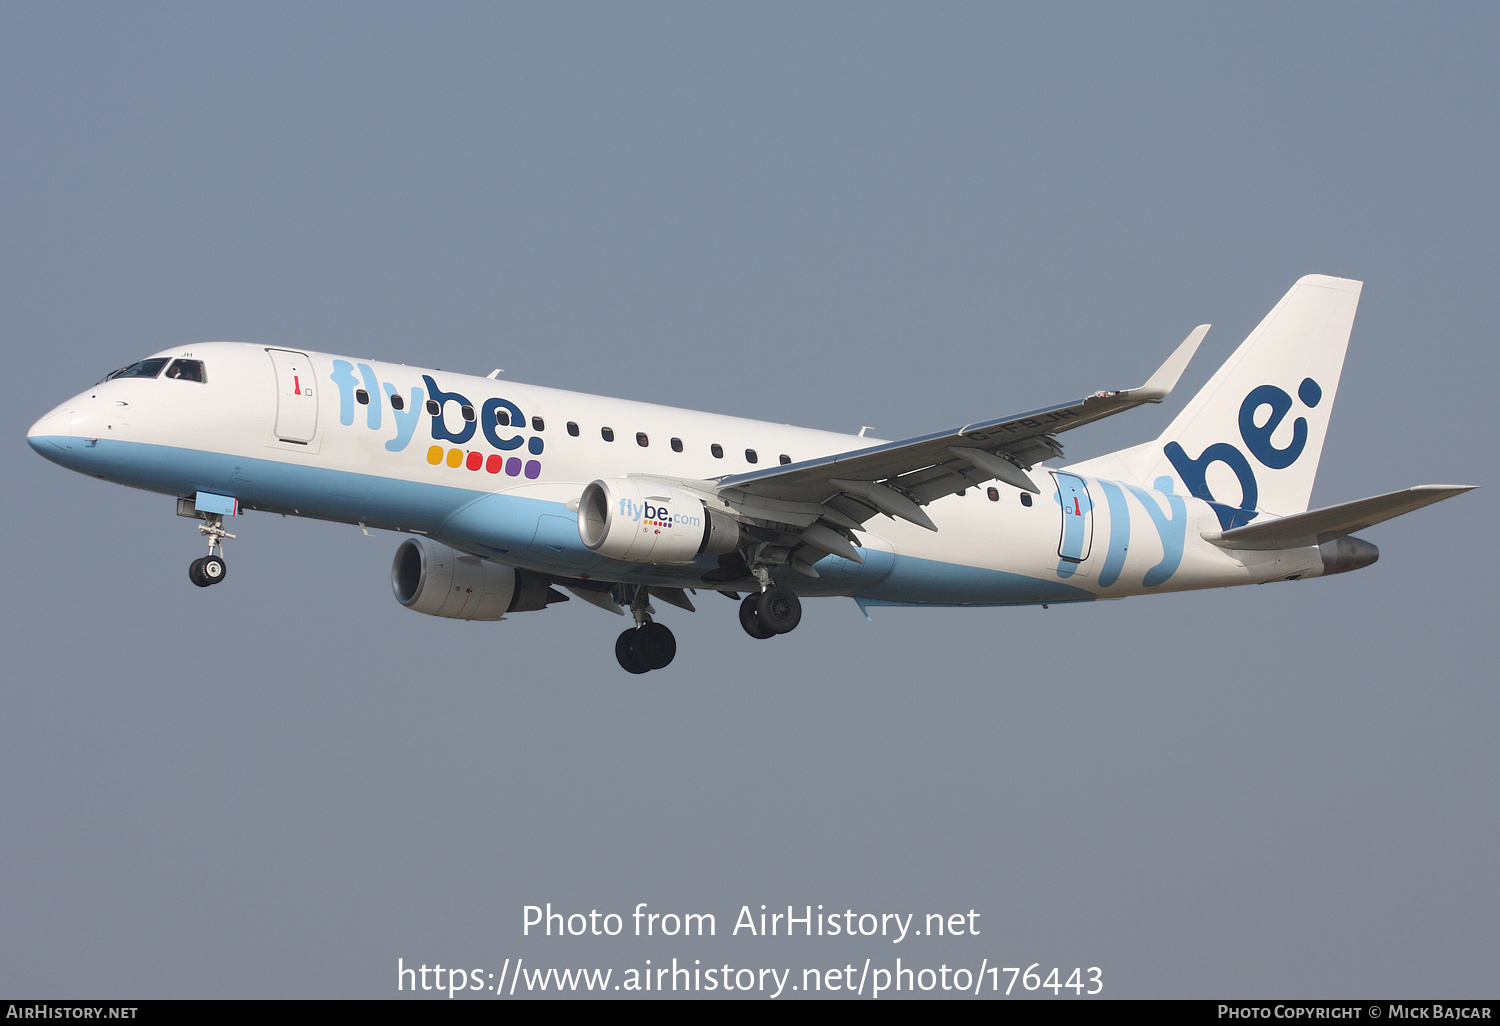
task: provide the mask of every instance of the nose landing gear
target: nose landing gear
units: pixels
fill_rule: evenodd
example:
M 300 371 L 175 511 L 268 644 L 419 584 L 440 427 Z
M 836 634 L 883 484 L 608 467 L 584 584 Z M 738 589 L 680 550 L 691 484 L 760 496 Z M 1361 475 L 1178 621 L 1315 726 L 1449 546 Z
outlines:
M 189 566 L 188 575 L 191 582 L 200 587 L 206 587 L 221 582 L 227 574 L 227 565 L 222 555 L 224 538 L 232 539 L 236 536 L 226 531 L 223 526 L 223 515 L 216 513 L 202 513 L 204 523 L 199 525 L 199 530 L 209 541 L 209 555 L 194 560 Z

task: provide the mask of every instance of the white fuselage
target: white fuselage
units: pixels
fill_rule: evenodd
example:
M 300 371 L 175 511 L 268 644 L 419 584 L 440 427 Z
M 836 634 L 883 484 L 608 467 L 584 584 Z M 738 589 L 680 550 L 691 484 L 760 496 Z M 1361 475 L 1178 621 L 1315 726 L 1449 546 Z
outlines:
M 177 496 L 204 493 L 235 498 L 241 507 L 426 535 L 458 549 L 554 577 L 702 588 L 713 559 L 678 565 L 624 563 L 601 556 L 583 546 L 576 525 L 577 499 L 591 480 L 638 475 L 699 482 L 863 448 L 873 439 L 319 353 L 220 341 L 156 354 L 202 361 L 206 381 L 126 377 L 102 382 L 44 415 L 28 433 L 33 448 L 63 466 L 116 482 Z M 852 595 L 865 604 L 991 605 L 1073 601 L 1315 576 L 1324 570 L 1317 546 L 1271 551 L 1228 551 L 1203 539 L 1221 528 L 1212 509 L 1199 499 L 1173 494 L 1166 478 L 1150 489 L 1057 468 L 1031 472 L 1042 492 L 1034 498 L 1000 482 L 937 500 L 926 508 L 938 532 L 879 515 L 859 535 L 863 565 L 832 555 L 817 563 L 817 579 L 780 569 L 777 580 L 805 595 Z

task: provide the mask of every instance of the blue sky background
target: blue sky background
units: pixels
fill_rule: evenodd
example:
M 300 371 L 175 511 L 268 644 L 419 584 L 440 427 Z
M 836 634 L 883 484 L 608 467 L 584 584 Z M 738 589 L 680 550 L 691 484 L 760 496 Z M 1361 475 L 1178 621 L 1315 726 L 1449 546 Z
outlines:
M 641 966 L 646 958 L 823 968 L 861 960 L 1102 966 L 1108 996 L 1495 996 L 1497 892 L 1495 545 L 1497 53 L 1500 19 L 1491 5 L 747 5 L 3 4 L 0 8 L 0 333 L 8 363 L 0 508 L 9 543 L 0 706 L 0 992 L 13 996 L 394 996 L 396 963 Z M 799 632 L 764 646 L 742 635 L 730 602 L 705 594 L 696 615 L 667 610 L 680 650 L 668 671 L 627 679 L 610 654 L 620 622 L 578 602 L 488 625 L 423 619 L 391 600 L 387 569 L 398 538 L 253 513 L 236 523 L 227 584 L 200 592 L 183 573 L 200 540 L 169 500 L 68 474 L 27 449 L 28 424 L 111 369 L 163 347 L 219 338 L 346 353 L 774 420 L 899 437 L 1140 382 L 1196 323 L 1215 325 L 1176 397 L 1066 438 L 1072 458 L 1151 438 L 1298 276 L 1316 271 L 1367 282 L 1313 499 L 1323 505 L 1425 482 L 1474 482 L 1485 489 L 1366 532 L 1383 553 L 1374 568 L 1327 580 L 1046 610 L 876 610 L 868 623 L 849 600 L 810 602 Z M 909 912 L 980 910 L 982 936 L 902 945 L 723 937 L 741 904 Z M 563 909 L 715 911 L 722 936 L 702 943 L 522 939 L 521 906 L 549 901 Z

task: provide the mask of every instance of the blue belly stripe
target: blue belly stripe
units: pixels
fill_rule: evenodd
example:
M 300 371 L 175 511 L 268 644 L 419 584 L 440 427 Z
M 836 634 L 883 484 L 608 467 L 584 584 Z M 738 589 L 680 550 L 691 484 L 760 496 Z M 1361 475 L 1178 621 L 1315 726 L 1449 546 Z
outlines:
M 717 564 L 711 557 L 683 567 L 625 567 L 588 551 L 576 534 L 562 529 L 556 517 L 572 522 L 575 516 L 562 503 L 438 484 L 421 483 L 265 459 L 136 442 L 56 436 L 30 437 L 31 447 L 50 460 L 77 472 L 176 497 L 204 492 L 237 498 L 241 507 L 393 530 L 422 532 L 441 542 L 542 572 L 575 577 L 581 574 L 667 586 L 705 587 L 699 577 Z M 829 557 L 817 564 L 821 577 L 815 581 L 790 571 L 778 572 L 778 580 L 805 595 L 855 595 L 868 605 L 1004 605 L 1086 601 L 1095 596 L 1075 586 L 996 570 L 953 564 L 865 549 L 866 563 L 851 577 L 839 557 Z

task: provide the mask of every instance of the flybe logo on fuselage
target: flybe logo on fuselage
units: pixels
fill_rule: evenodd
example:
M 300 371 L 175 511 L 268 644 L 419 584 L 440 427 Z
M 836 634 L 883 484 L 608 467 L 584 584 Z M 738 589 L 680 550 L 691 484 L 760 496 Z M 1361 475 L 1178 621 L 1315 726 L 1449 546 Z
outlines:
M 1173 440 L 1165 445 L 1164 452 L 1191 495 L 1210 503 L 1224 530 L 1243 525 L 1256 518 L 1259 492 L 1255 471 L 1246 455 L 1232 443 L 1218 441 L 1206 447 L 1196 459 L 1189 457 L 1180 444 Z M 1291 396 L 1278 386 L 1266 384 L 1252 389 L 1241 404 L 1238 417 L 1239 433 L 1245 447 L 1261 465 L 1271 470 L 1281 470 L 1292 466 L 1304 452 L 1309 436 L 1308 421 L 1298 416 L 1292 424 L 1292 438 L 1285 448 L 1276 448 L 1271 439 L 1295 404 Z M 1236 475 L 1241 493 L 1239 506 L 1233 507 L 1217 500 L 1207 484 L 1207 471 L 1213 463 L 1223 463 Z M 1310 377 L 1302 380 L 1296 395 L 1308 409 L 1316 408 L 1322 399 L 1322 388 Z M 1264 423 L 1256 424 L 1256 415 L 1266 406 L 1271 410 Z
M 372 366 L 335 359 L 331 379 L 340 393 L 340 423 L 352 427 L 357 404 L 366 406 L 366 427 L 379 431 L 383 420 L 382 394 L 389 405 L 396 432 L 384 445 L 391 452 L 405 451 L 415 435 L 417 426 L 425 413 L 430 420 L 430 436 L 434 442 L 456 443 L 451 446 L 431 444 L 426 455 L 429 464 L 534 479 L 541 475 L 539 459 L 503 455 L 523 448 L 532 457 L 541 456 L 545 441 L 538 435 L 511 434 L 513 429 L 526 427 L 526 416 L 516 403 L 501 397 L 487 398 L 478 409 L 465 394 L 441 390 L 431 375 L 423 374 L 424 388 L 412 386 L 409 400 L 390 382 L 379 382 Z M 462 447 L 479 433 L 497 453 Z M 459 426 L 451 429 L 446 417 L 456 415 Z

